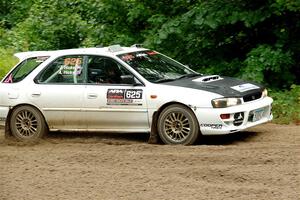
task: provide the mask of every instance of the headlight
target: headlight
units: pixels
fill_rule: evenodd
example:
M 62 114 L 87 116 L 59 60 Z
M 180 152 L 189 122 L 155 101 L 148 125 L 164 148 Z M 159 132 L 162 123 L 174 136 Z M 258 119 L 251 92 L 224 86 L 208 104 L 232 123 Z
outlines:
M 268 96 L 268 92 L 267 89 L 264 89 L 262 93 L 262 96 L 263 98 Z
M 213 107 L 216 108 L 224 108 L 237 105 L 241 104 L 241 99 L 239 98 L 218 98 L 220 99 L 215 99 L 211 101 Z

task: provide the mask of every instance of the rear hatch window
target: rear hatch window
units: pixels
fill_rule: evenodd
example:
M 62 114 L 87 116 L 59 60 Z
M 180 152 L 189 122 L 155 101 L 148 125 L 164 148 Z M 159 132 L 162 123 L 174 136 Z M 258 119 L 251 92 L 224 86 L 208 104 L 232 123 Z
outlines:
M 21 81 L 26 77 L 36 68 L 42 63 L 49 58 L 48 56 L 45 56 L 41 57 L 34 57 L 26 59 L 13 69 L 6 77 L 3 82 L 6 83 L 16 83 Z

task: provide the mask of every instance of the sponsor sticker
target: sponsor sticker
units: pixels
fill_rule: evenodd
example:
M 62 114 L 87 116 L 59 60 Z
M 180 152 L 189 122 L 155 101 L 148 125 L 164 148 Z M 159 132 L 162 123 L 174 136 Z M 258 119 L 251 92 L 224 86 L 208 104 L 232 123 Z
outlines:
M 143 91 L 142 89 L 108 89 L 107 92 L 107 105 L 142 105 L 142 101 Z
M 150 55 L 156 55 L 158 53 L 153 51 L 148 51 L 147 54 Z
M 41 63 L 48 59 L 50 57 L 48 56 L 39 56 L 38 58 L 37 56 L 36 62 Z
M 82 62 L 82 58 L 65 58 L 64 61 L 64 65 L 60 66 L 61 70 L 59 73 L 59 74 L 66 75 L 74 75 L 72 74 L 80 75 L 82 72 L 82 65 L 81 67 Z
M 4 83 L 13 83 L 13 78 L 11 73 L 4 81 Z
M 223 125 L 221 124 L 200 124 L 200 127 L 205 127 L 213 129 L 222 129 Z
M 127 54 L 125 55 L 124 55 L 120 58 L 124 61 L 130 61 L 134 59 L 135 57 L 131 54 Z
M 140 53 L 135 55 L 137 56 L 135 57 L 144 57 L 148 55 L 145 53 Z
M 236 126 L 238 126 L 242 124 L 244 120 L 244 113 L 243 112 L 239 112 L 234 114 L 234 119 L 233 124 Z
M 240 92 L 244 92 L 255 89 L 259 89 L 259 87 L 255 85 L 248 83 L 244 84 L 231 87 L 233 89 Z

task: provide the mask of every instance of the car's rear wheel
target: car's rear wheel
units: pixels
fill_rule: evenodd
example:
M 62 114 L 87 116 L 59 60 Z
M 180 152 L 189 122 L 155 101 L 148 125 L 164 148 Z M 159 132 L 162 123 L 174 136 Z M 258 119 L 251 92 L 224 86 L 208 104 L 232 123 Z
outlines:
M 45 136 L 48 131 L 45 121 L 40 111 L 33 107 L 29 106 L 20 106 L 13 110 L 10 119 L 10 126 L 12 134 L 15 138 L 21 141 L 35 141 Z
M 190 145 L 194 143 L 197 139 L 199 135 L 199 127 L 198 122 L 193 112 L 188 108 L 182 105 L 178 104 L 174 104 L 165 108 L 161 113 L 158 119 L 158 132 L 161 139 L 165 144 L 177 144 Z

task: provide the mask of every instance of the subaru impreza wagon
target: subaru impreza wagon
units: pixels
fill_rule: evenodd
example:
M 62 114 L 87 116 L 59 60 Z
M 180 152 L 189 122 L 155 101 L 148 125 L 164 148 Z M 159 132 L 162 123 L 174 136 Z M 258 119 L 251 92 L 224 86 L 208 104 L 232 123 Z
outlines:
M 10 135 L 22 141 L 33 141 L 43 137 L 50 131 L 91 131 L 114 132 L 147 132 L 151 134 L 157 134 L 165 144 L 193 144 L 200 135 L 215 135 L 233 133 L 272 120 L 271 106 L 273 99 L 267 96 L 267 91 L 262 85 L 233 78 L 216 75 L 206 75 L 195 72 L 188 67 L 156 51 L 143 48 L 137 45 L 122 48 L 119 44 L 107 47 L 49 51 L 39 51 L 16 53 L 20 61 L 3 79 L 0 84 L 0 124 L 6 127 L 6 135 Z

